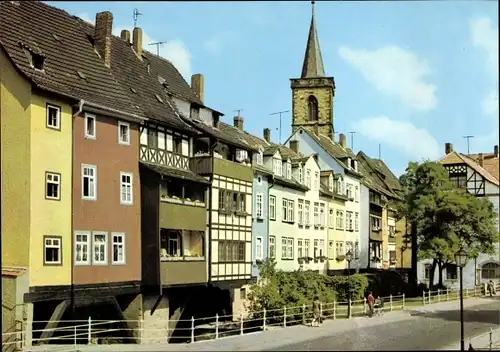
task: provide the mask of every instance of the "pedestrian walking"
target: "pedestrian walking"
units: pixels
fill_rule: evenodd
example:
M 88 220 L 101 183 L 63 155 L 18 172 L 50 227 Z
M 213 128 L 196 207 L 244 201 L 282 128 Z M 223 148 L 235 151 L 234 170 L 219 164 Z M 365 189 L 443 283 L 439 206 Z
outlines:
M 315 296 L 313 303 L 313 321 L 312 319 L 311 325 L 312 327 L 316 326 L 320 326 L 321 323 L 320 308 L 321 303 L 318 296 Z
M 373 316 L 374 308 L 375 299 L 372 293 L 373 292 L 369 292 L 369 294 L 367 298 L 368 305 L 369 311 L 369 317 L 371 317 Z

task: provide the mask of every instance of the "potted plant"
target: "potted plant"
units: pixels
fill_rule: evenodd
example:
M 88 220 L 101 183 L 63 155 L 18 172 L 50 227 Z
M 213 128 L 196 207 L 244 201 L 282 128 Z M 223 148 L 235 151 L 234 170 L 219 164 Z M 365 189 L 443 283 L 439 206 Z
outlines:
M 320 262 L 322 263 L 327 259 L 326 256 L 323 255 L 319 257 Z
M 298 259 L 298 263 L 301 264 L 303 264 L 305 260 L 305 258 L 303 257 L 299 257 Z
M 344 261 L 345 259 L 345 255 L 339 255 L 336 257 L 336 261 L 339 262 Z

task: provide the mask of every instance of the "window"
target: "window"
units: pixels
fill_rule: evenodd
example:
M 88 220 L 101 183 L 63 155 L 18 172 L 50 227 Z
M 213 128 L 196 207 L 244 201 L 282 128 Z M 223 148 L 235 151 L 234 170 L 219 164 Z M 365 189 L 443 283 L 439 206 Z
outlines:
M 256 196 L 256 216 L 258 219 L 262 219 L 263 217 L 263 195 L 262 193 L 258 193 Z
M 446 267 L 446 279 L 449 280 L 456 280 L 457 278 L 457 266 L 454 264 L 447 264 Z
M 382 244 L 379 242 L 371 242 L 371 255 L 372 261 L 374 258 L 378 258 L 381 260 L 383 259 L 381 253 L 382 255 Z
M 158 134 L 156 130 L 152 128 L 150 128 L 147 130 L 148 136 L 148 143 L 147 143 L 149 148 L 153 148 L 154 149 L 158 147 Z M 172 135 L 167 135 L 167 141 L 168 139 L 168 138 Z M 167 142 L 167 149 L 169 149 L 169 146 Z
M 338 194 L 343 194 L 343 182 L 341 178 L 339 177 L 337 180 L 336 190 Z
M 302 184 L 303 184 L 304 180 L 303 170 L 302 167 L 299 167 L 298 172 L 299 183 Z
M 328 259 L 334 259 L 334 241 L 329 241 L 328 244 Z
M 314 177 L 314 188 L 315 190 L 319 190 L 319 173 L 317 172 L 315 172 Z
M 320 217 L 319 219 L 320 227 L 324 228 L 326 224 L 325 205 L 326 204 L 322 203 L 320 205 Z
M 276 256 L 276 247 L 275 236 L 269 236 L 269 257 L 271 258 L 275 258 Z
M 346 186 L 346 191 L 347 191 L 346 193 L 349 200 L 353 200 L 354 196 L 353 198 L 352 185 L 352 184 L 347 183 Z
M 288 161 L 286 167 L 287 167 L 286 176 L 287 179 L 291 179 L 292 177 L 292 168 L 291 163 L 292 162 Z
M 121 233 L 112 233 L 112 263 L 115 264 L 124 264 L 125 262 L 125 234 Z
M 90 264 L 90 232 L 75 232 L 75 265 L 81 265 Z
M 319 244 L 319 256 L 322 257 L 324 255 L 325 241 L 322 239 L 320 239 Z
M 351 231 L 353 230 L 353 212 L 350 211 L 346 211 L 346 230 Z
M 224 210 L 226 205 L 225 200 L 225 191 L 219 189 L 218 192 L 218 206 L 219 210 Z
M 304 211 L 304 223 L 306 226 L 310 226 L 310 201 L 305 200 Z
M 45 194 L 46 199 L 56 200 L 60 200 L 60 174 L 56 173 L 46 172 L 46 196 Z
M 359 214 L 357 211 L 355 214 L 355 218 L 354 222 L 355 226 L 355 231 L 359 231 Z
M 317 121 L 318 119 L 318 102 L 316 98 L 312 95 L 308 97 L 308 117 L 309 121 Z
M 92 165 L 82 165 L 82 199 L 93 200 L 97 200 L 97 189 L 96 176 L 97 178 L 96 172 L 97 174 L 96 166 Z
M 94 232 L 93 235 L 93 264 L 107 264 L 107 234 L 105 233 L 100 233 Z
M 313 257 L 315 258 L 319 257 L 319 241 L 316 239 L 314 239 L 313 244 Z
M 310 245 L 310 241 L 309 239 L 305 239 L 304 242 L 304 246 L 303 253 L 304 257 L 309 257 L 310 255 L 310 249 L 309 251 Z
M 54 237 L 44 236 L 44 265 L 58 265 L 62 264 L 62 260 L 61 237 Z
M 313 210 L 314 216 L 314 226 L 317 227 L 319 226 L 319 203 L 315 201 Z
M 282 200 L 282 221 L 287 222 L 293 222 L 294 220 L 294 202 L 295 201 L 284 198 Z
M 174 135 L 173 138 L 173 153 L 181 155 L 182 153 L 182 139 L 180 136 L 176 135 Z
M 344 255 L 343 242 L 339 241 L 337 241 L 336 244 L 336 256 L 337 258 L 343 255 Z
M 46 113 L 46 127 L 51 129 L 60 130 L 60 107 L 59 107 L 52 105 L 47 104 Z
M 282 176 L 282 160 L 275 158 L 273 160 L 273 170 L 274 174 L 279 175 L 277 176 Z
M 345 252 L 347 254 L 349 252 L 354 255 L 354 249 L 353 242 L 351 241 L 346 241 L 346 245 Z
M 246 300 L 247 298 L 247 292 L 246 288 L 242 288 L 244 287 L 240 288 L 239 293 L 240 291 L 240 300 Z
M 304 205 L 304 201 L 303 199 L 299 199 L 298 202 L 298 223 L 299 225 L 303 225 L 304 221 L 304 211 L 303 209 Z
M 256 238 L 256 260 L 263 260 L 264 255 L 263 250 L 263 238 L 259 236 L 257 237 Z
M 297 242 L 298 254 L 298 258 L 302 258 L 304 257 L 303 252 L 303 239 L 298 239 Z
M 306 169 L 306 174 L 305 178 L 306 186 L 309 188 L 311 188 L 311 171 L 310 169 Z
M 282 259 L 288 259 L 286 260 L 293 259 L 293 238 L 282 237 L 282 249 L 281 247 L 282 252 Z
M 332 176 L 330 174 L 329 181 L 329 191 L 332 192 L 333 192 L 334 185 L 334 181 Z
M 163 242 L 161 248 L 166 250 L 165 257 L 182 257 L 180 242 L 181 242 L 181 237 L 178 231 L 174 230 L 165 230 L 161 229 L 161 241 Z
M 481 273 L 482 280 L 483 279 L 500 279 L 500 264 L 494 263 L 487 263 L 482 266 Z
M 389 250 L 389 254 L 390 264 L 392 265 L 396 264 L 396 252 L 395 250 L 391 250 L 390 252 Z
M 359 202 L 359 187 L 357 186 L 355 186 L 355 195 L 354 193 L 355 201 L 358 202 Z
M 128 123 L 119 121 L 118 124 L 118 138 L 119 144 L 126 145 L 130 145 L 130 126 Z
M 236 193 L 237 210 L 242 213 L 246 213 L 246 195 L 242 193 Z
M 86 112 L 85 117 L 85 136 L 86 138 L 95 139 L 96 137 L 96 119 L 95 115 L 87 114 Z
M 133 180 L 133 175 L 132 173 L 120 172 L 120 178 L 121 182 L 120 187 L 120 203 L 129 205 L 133 204 L 133 194 L 132 190 Z
M 333 228 L 335 227 L 335 223 L 334 208 L 330 208 L 329 211 L 329 218 L 328 220 L 329 224 L 329 228 Z
M 218 250 L 219 262 L 245 262 L 245 242 L 243 241 L 219 240 L 218 243 Z
M 269 201 L 269 217 L 271 220 L 275 220 L 276 218 L 276 197 L 274 196 L 270 196 Z
M 381 219 L 380 217 L 376 217 L 372 215 L 370 215 L 371 222 L 371 226 L 373 231 L 379 231 L 380 229 L 381 223 Z
M 432 265 L 430 264 L 425 264 L 424 267 L 424 278 L 425 280 L 429 280 L 430 278 L 430 274 L 432 270 Z
M 263 156 L 262 152 L 258 152 L 257 154 L 256 152 L 256 164 L 262 165 L 263 163 Z
M 336 213 L 336 229 L 342 230 L 344 227 L 343 228 L 343 224 L 344 218 L 343 220 L 344 215 L 343 211 L 339 210 L 337 210 Z

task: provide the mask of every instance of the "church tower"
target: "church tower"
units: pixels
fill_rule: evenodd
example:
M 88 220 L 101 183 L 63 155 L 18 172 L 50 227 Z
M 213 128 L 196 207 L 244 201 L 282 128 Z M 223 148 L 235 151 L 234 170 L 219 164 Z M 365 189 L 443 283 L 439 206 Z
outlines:
M 297 78 L 291 79 L 292 99 L 292 133 L 296 131 L 299 127 L 303 127 L 312 133 L 325 135 L 333 140 L 334 135 L 333 118 L 333 106 L 335 90 L 335 83 L 333 77 L 326 77 L 317 33 L 315 20 L 314 1 L 312 1 L 312 15 L 306 48 L 301 77 Z

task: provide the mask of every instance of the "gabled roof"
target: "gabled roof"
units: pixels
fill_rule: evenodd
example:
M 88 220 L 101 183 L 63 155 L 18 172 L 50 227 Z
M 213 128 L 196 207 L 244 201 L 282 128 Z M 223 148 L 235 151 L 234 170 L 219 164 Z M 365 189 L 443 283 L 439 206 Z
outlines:
M 482 153 L 483 163 L 482 167 L 498 180 L 500 180 L 500 158 L 493 153 Z M 480 165 L 481 154 L 468 154 L 467 156 L 472 159 L 477 163 Z
M 16 67 L 38 88 L 76 100 L 80 99 L 130 114 L 144 116 L 142 109 L 138 109 L 130 100 L 125 90 L 114 78 L 110 69 L 106 67 L 96 52 L 85 32 L 81 30 L 80 21 L 76 19 L 66 12 L 43 3 L 34 1 L 1 1 L 0 6 L 0 43 L 4 48 Z M 29 57 L 30 51 L 44 55 L 44 72 L 40 72 L 31 67 Z M 81 73 L 86 77 L 81 79 Z
M 500 181 L 482 167 L 474 160 L 463 154 L 458 152 L 452 151 L 438 161 L 443 165 L 460 164 L 464 163 L 482 176 L 487 180 L 497 186 L 500 186 Z
M 362 183 L 369 188 L 392 198 L 399 198 L 398 191 L 402 189 L 398 179 L 396 177 L 389 169 L 384 162 L 378 159 L 373 159 L 369 157 L 361 151 L 358 154 L 358 169 L 363 176 Z

